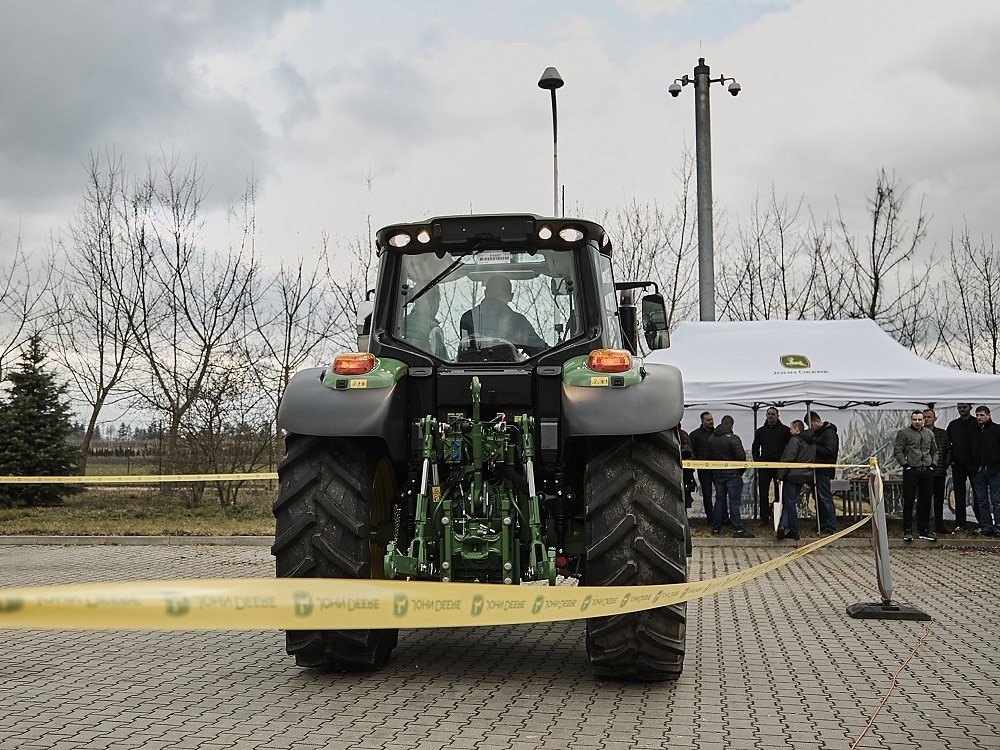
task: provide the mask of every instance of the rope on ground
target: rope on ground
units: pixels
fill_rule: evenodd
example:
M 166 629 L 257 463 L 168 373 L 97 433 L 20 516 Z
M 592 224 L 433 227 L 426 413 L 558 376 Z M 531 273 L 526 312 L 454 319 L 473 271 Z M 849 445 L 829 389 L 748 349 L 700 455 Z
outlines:
M 924 643 L 934 623 L 934 620 L 929 620 L 923 634 L 908 656 L 893 675 L 891 679 L 889 687 L 879 704 L 876 708 L 864 729 L 851 746 L 851 750 L 855 750 L 869 730 L 873 726 L 878 715 L 887 702 L 896 685 L 899 676 L 916 654 L 921 645 Z

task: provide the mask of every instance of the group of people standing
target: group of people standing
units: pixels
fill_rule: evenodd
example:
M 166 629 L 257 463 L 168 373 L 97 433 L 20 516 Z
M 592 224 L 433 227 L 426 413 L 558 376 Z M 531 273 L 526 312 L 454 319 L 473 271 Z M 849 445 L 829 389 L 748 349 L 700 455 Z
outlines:
M 898 431 L 893 444 L 893 456 L 902 468 L 903 518 L 904 542 L 913 542 L 914 509 L 919 538 L 932 542 L 946 530 L 943 519 L 947 473 L 951 468 L 955 501 L 955 533 L 967 530 L 967 486 L 971 485 L 977 535 L 1000 537 L 1000 426 L 992 421 L 989 407 L 977 406 L 974 417 L 971 403 L 958 403 L 959 416 L 944 429 L 935 426 L 936 412 L 931 408 L 911 412 L 910 425 Z M 756 468 L 758 515 L 762 528 L 773 525 L 771 493 L 782 502 L 776 537 L 798 540 L 801 534 L 796 502 L 804 484 L 815 486 L 821 534 L 835 533 L 837 525 L 831 485 L 840 449 L 837 427 L 813 411 L 787 425 L 781 423 L 777 407 L 768 407 L 764 424 L 756 429 L 750 451 L 754 461 L 793 464 L 831 464 L 830 468 L 814 467 Z M 731 525 L 733 537 L 748 538 L 756 536 L 742 522 L 743 465 L 696 471 L 706 514 L 713 535 L 720 535 L 725 524 Z M 685 456 L 698 460 L 725 461 L 740 465 L 746 461 L 746 452 L 739 436 L 734 433 L 735 419 L 726 414 L 717 428 L 711 411 L 700 414 L 700 425 L 688 435 L 682 431 L 682 441 L 687 449 Z M 687 470 L 684 482 L 689 495 L 694 491 L 694 471 Z
M 823 420 L 817 412 L 811 412 L 787 426 L 780 422 L 778 409 L 770 406 L 766 412 L 765 423 L 755 431 L 751 452 L 754 461 L 771 462 L 836 464 L 839 452 L 839 439 L 836 426 Z M 782 482 L 781 511 L 777 532 L 778 538 L 801 538 L 796 504 L 799 492 L 805 483 L 816 485 L 821 533 L 832 533 L 837 529 L 831 484 L 835 468 L 775 468 L 759 467 L 757 471 L 758 499 L 758 517 L 763 528 L 773 525 L 771 487 L 778 498 L 778 481 Z M 720 535 L 724 524 L 729 523 L 734 537 L 746 539 L 755 535 L 743 525 L 740 508 L 743 489 L 743 466 L 720 469 L 698 469 L 698 479 L 706 513 L 713 535 Z M 715 427 L 713 415 L 707 411 L 700 414 L 701 424 L 689 436 L 692 457 L 697 460 L 727 461 L 741 463 L 746 461 L 746 452 L 740 439 L 733 431 L 735 420 L 729 414 L 723 417 L 719 426 Z
M 936 414 L 933 409 L 911 412 L 911 425 L 898 431 L 894 443 L 894 457 L 902 468 L 903 510 L 903 541 L 912 542 L 913 511 L 916 504 L 916 520 L 919 537 L 927 541 L 936 541 L 936 534 L 947 533 L 943 520 L 947 468 L 951 468 L 955 507 L 955 533 L 967 530 L 967 484 L 972 486 L 972 505 L 980 535 L 1000 537 L 1000 426 L 992 422 L 990 409 L 984 405 L 976 407 L 974 417 L 971 403 L 957 403 L 959 415 L 944 429 L 935 426 Z M 931 529 L 931 514 L 933 510 L 935 528 Z

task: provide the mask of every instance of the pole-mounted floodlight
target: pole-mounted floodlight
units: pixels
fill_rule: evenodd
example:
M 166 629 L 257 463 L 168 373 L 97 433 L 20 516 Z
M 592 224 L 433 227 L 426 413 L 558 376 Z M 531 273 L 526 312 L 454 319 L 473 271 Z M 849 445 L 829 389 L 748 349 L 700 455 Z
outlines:
M 549 90 L 551 96 L 553 131 L 553 160 L 554 182 L 554 198 L 553 217 L 557 217 L 559 213 L 558 206 L 558 170 L 557 147 L 557 115 L 556 90 L 565 84 L 555 67 L 547 67 L 538 82 L 540 88 Z
M 695 84 L 696 159 L 699 251 L 699 295 L 700 321 L 715 321 L 714 246 L 712 220 L 711 147 L 709 96 L 709 87 L 711 83 L 729 84 L 728 91 L 733 96 L 737 96 L 742 88 L 735 79 L 722 76 L 715 79 L 710 78 L 710 69 L 700 57 L 692 78 L 686 75 L 670 84 L 668 91 L 672 97 L 678 97 L 684 85 Z

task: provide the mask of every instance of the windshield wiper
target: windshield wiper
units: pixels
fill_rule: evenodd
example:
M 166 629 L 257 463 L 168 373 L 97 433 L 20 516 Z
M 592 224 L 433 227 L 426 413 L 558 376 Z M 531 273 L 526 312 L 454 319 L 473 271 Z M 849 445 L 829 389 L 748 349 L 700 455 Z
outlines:
M 408 304 L 412 304 L 449 275 L 459 266 L 461 265 L 466 254 L 459 256 L 459 257 L 443 271 L 430 281 L 423 287 L 409 300 Z M 482 240 L 473 247 L 472 247 L 469 254 L 475 253 L 486 241 Z

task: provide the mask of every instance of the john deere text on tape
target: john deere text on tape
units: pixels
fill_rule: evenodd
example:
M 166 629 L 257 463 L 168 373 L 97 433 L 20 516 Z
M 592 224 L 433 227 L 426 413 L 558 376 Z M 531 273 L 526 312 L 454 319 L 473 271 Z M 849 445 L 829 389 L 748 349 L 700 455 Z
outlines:
M 711 595 L 760 577 L 799 558 L 864 525 L 872 516 L 867 516 L 850 527 L 751 568 L 709 580 L 678 584 L 625 587 L 546 586 L 299 578 L 142 581 L 0 589 L 0 628 L 196 630 L 427 628 L 532 623 L 600 617 L 655 608 Z

